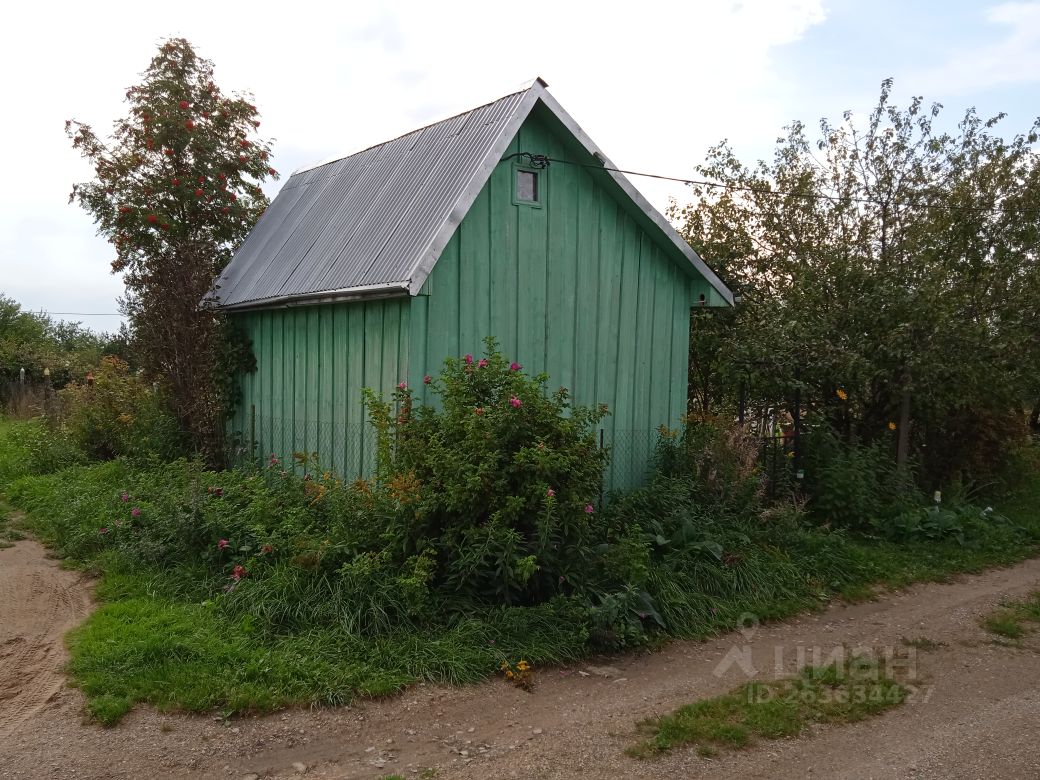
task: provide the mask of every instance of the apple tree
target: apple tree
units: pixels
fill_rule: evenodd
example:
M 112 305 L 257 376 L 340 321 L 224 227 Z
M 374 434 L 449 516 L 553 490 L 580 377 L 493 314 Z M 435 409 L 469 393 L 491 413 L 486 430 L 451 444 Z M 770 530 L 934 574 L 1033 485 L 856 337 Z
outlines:
M 1023 431 L 1027 411 L 1040 409 L 1040 336 L 1040 192 L 1040 118 L 1021 133 L 1005 137 L 996 130 L 1003 116 L 984 119 L 969 109 L 955 125 L 918 97 L 902 108 L 890 102 L 892 81 L 885 81 L 876 107 L 863 119 L 847 111 L 839 121 L 820 120 L 817 134 L 796 121 L 779 140 L 773 158 L 747 166 L 726 143 L 712 149 L 697 174 L 715 185 L 695 185 L 693 203 L 671 210 L 683 233 L 743 295 L 743 305 L 729 317 L 700 317 L 691 352 L 694 375 L 710 376 L 712 397 L 734 394 L 737 377 L 750 380 L 765 404 L 776 404 L 797 385 L 815 414 L 852 438 L 895 440 L 901 461 L 913 450 L 934 479 L 990 471 Z

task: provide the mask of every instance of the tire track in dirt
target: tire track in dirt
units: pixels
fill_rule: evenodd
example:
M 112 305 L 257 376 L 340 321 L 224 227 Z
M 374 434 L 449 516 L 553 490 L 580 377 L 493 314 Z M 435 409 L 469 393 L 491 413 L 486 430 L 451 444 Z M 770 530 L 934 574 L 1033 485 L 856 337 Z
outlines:
M 499 680 L 459 689 L 419 686 L 394 699 L 359 703 L 351 718 L 340 716 L 332 728 L 303 745 L 265 749 L 241 763 L 264 780 L 295 777 L 290 761 L 308 765 L 307 777 L 325 780 L 372 780 L 394 772 L 410 777 L 427 767 L 435 767 L 438 779 L 477 780 L 488 778 L 712 778 L 929 778 L 1040 778 L 1040 763 L 1034 748 L 1040 705 L 1040 643 L 1017 650 L 993 644 L 977 621 L 1006 598 L 1023 596 L 1040 586 L 1040 559 L 942 584 L 922 584 L 882 595 L 875 601 L 851 605 L 833 603 L 822 611 L 700 642 L 678 641 L 653 654 L 621 656 L 573 668 L 541 671 L 534 694 L 520 693 Z M 745 650 L 758 678 L 793 673 L 819 650 L 824 658 L 841 648 L 907 649 L 902 640 L 923 637 L 942 643 L 936 651 L 915 653 L 920 692 L 905 706 L 863 723 L 814 729 L 814 737 L 765 742 L 750 750 L 706 760 L 692 749 L 678 750 L 658 760 L 641 761 L 625 757 L 623 750 L 636 740 L 635 722 L 729 690 L 749 679 L 739 663 L 719 665 L 734 649 Z M 1025 741 L 1012 725 L 1028 724 Z
M 1040 634 L 1020 647 L 999 646 L 979 627 L 978 620 L 1006 598 L 1023 596 L 1040 585 L 1040 558 L 941 584 L 923 584 L 880 595 L 877 601 L 853 605 L 833 604 L 819 612 L 700 642 L 677 640 L 658 652 L 590 660 L 576 667 L 539 669 L 534 693 L 521 692 L 499 679 L 461 688 L 417 684 L 399 695 L 338 708 L 295 709 L 228 720 L 138 707 L 114 730 L 83 722 L 83 694 L 61 685 L 62 631 L 87 612 L 84 581 L 46 559 L 40 546 L 25 542 L 19 560 L 39 573 L 8 571 L 11 549 L 0 552 L 0 667 L 19 665 L 25 678 L 0 670 L 6 688 L 0 697 L 0 762 L 1 780 L 135 780 L 139 778 L 288 780 L 302 776 L 307 780 L 373 780 L 395 773 L 414 779 L 431 766 L 443 780 L 614 778 L 733 778 L 836 778 L 861 780 L 988 780 L 992 777 L 1040 779 L 1040 758 L 1035 749 L 1040 719 Z M 814 728 L 811 737 L 766 742 L 743 752 L 704 758 L 692 750 L 678 750 L 651 762 L 625 757 L 637 720 L 727 690 L 747 679 L 737 664 L 720 674 L 718 664 L 735 647 L 748 647 L 759 674 L 773 675 L 780 650 L 785 672 L 794 671 L 800 648 L 901 647 L 903 637 L 933 639 L 938 649 L 920 652 L 921 683 L 933 691 L 921 700 L 862 723 Z M 23 596 L 12 597 L 15 580 Z M 13 630 L 15 622 L 36 630 Z
M 32 722 L 34 718 L 61 689 L 64 683 L 63 666 L 67 658 L 63 640 L 64 634 L 84 619 L 91 609 L 89 583 L 82 574 L 61 569 L 55 561 L 47 558 L 45 549 L 35 541 L 23 539 L 10 548 L 0 549 L 0 742 Z

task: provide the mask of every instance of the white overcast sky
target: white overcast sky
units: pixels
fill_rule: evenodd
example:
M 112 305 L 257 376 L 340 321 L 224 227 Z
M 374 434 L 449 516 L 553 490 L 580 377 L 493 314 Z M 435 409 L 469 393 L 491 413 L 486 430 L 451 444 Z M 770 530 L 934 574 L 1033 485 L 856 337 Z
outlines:
M 32 310 L 114 313 L 123 284 L 108 271 L 112 253 L 83 212 L 66 203 L 71 184 L 91 175 L 63 135 L 63 120 L 73 117 L 102 129 L 124 112 L 124 88 L 136 82 L 162 37 L 183 35 L 216 64 L 216 79 L 225 91 L 251 91 L 262 114 L 261 134 L 275 138 L 275 166 L 283 172 L 379 141 L 505 93 L 536 74 L 546 78 L 555 97 L 620 167 L 687 176 L 711 145 L 726 137 L 747 162 L 769 155 L 782 126 L 794 118 L 813 124 L 820 117 L 871 109 L 882 78 L 894 76 L 899 100 L 916 93 L 945 104 L 951 120 L 972 104 L 984 115 L 1006 110 L 1005 133 L 1026 130 L 1040 110 L 1040 2 L 911 2 L 907 0 L 688 0 L 684 2 L 530 2 L 519 4 L 433 2 L 353 3 L 184 1 L 176 3 L 20 3 L 7 5 L 0 41 L 3 111 L 0 132 L 4 185 L 0 190 L 0 291 Z M 671 196 L 684 199 L 682 186 L 632 180 L 662 210 Z M 118 317 L 61 316 L 113 331 Z

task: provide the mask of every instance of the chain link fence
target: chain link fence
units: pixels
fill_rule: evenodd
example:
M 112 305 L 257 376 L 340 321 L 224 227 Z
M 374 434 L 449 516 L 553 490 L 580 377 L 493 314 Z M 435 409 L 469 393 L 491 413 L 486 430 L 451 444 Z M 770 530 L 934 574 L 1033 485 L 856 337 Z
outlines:
M 610 459 L 604 474 L 604 491 L 617 490 L 630 490 L 641 486 L 646 483 L 652 471 L 654 454 L 660 437 L 658 429 L 623 429 L 617 430 L 601 429 L 599 433 L 601 446 L 609 450 Z
M 247 412 L 244 429 L 232 433 L 230 460 L 233 465 L 259 464 L 264 465 L 275 459 L 288 467 L 294 463 L 294 455 L 301 453 L 308 455 L 309 461 L 304 471 L 330 471 L 347 480 L 371 477 L 375 470 L 376 431 L 369 423 L 348 424 L 332 421 L 322 421 L 268 416 Z
M 350 424 L 248 414 L 246 424 L 247 430 L 232 434 L 231 464 L 241 466 L 251 464 L 264 466 L 274 458 L 285 467 L 306 471 L 330 471 L 347 480 L 372 477 L 375 471 L 377 441 L 376 430 L 368 422 Z M 654 467 L 654 456 L 661 435 L 658 429 L 603 429 L 596 430 L 598 444 L 609 451 L 610 458 L 603 475 L 602 498 L 612 490 L 630 490 L 646 484 Z M 784 495 L 797 485 L 796 438 L 789 436 L 758 436 L 758 462 L 765 489 L 770 498 Z M 308 454 L 308 463 L 301 467 L 293 457 L 298 453 Z
M 758 463 L 767 496 L 771 499 L 791 494 L 800 479 L 799 473 L 801 466 L 795 459 L 798 452 L 798 440 L 794 435 L 761 437 L 760 441 Z
M 229 460 L 234 465 L 265 465 L 273 458 L 286 465 L 293 464 L 295 453 L 306 453 L 312 462 L 303 469 L 330 471 L 347 480 L 371 477 L 375 472 L 377 440 L 375 428 L 367 422 L 350 424 L 336 422 L 266 416 L 247 410 L 243 430 L 234 431 L 230 438 L 231 451 Z M 622 430 L 600 429 L 595 433 L 600 446 L 609 449 L 610 460 L 604 473 L 603 492 L 632 489 L 645 483 L 651 471 L 654 452 L 660 435 L 657 430 Z

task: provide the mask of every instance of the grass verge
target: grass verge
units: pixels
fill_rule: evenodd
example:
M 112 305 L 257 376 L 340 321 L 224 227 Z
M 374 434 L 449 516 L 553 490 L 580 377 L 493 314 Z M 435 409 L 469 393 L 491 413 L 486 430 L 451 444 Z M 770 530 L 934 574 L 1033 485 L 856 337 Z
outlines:
M 775 739 L 798 736 L 814 723 L 845 723 L 859 721 L 901 704 L 908 692 L 888 671 L 872 662 L 854 660 L 848 663 L 804 668 L 798 676 L 770 682 L 752 681 L 724 695 L 683 706 L 671 714 L 641 722 L 637 727 L 647 738 L 626 750 L 627 755 L 639 758 L 651 758 L 678 747 L 695 746 L 701 755 L 712 756 L 720 749 L 737 749 L 749 746 L 757 739 Z
M 1036 591 L 1024 600 L 1004 602 L 999 609 L 983 617 L 980 622 L 984 629 L 1007 640 L 1017 641 L 1035 630 L 1040 622 L 1040 591 Z
M 103 604 L 87 622 L 69 634 L 68 643 L 72 658 L 68 667 L 73 680 L 87 695 L 89 713 L 104 725 L 114 725 L 136 702 L 147 702 L 159 708 L 205 712 L 217 710 L 227 717 L 245 711 L 261 711 L 302 703 L 341 705 L 358 696 L 380 696 L 393 693 L 418 680 L 454 683 L 478 682 L 496 670 L 504 657 L 525 657 L 539 664 L 556 664 L 577 659 L 585 643 L 581 625 L 548 608 L 521 613 L 503 610 L 464 620 L 443 630 L 409 631 L 378 637 L 359 637 L 331 627 L 277 636 L 260 634 L 245 621 L 228 620 L 215 602 L 188 603 L 150 593 L 148 579 L 123 580 L 122 585 L 139 591 Z M 111 578 L 105 577 L 101 587 L 110 594 Z
M 17 516 L 9 505 L 0 498 L 0 549 L 12 546 L 15 542 L 25 538 L 25 534 L 20 529 L 20 524 L 16 521 Z

